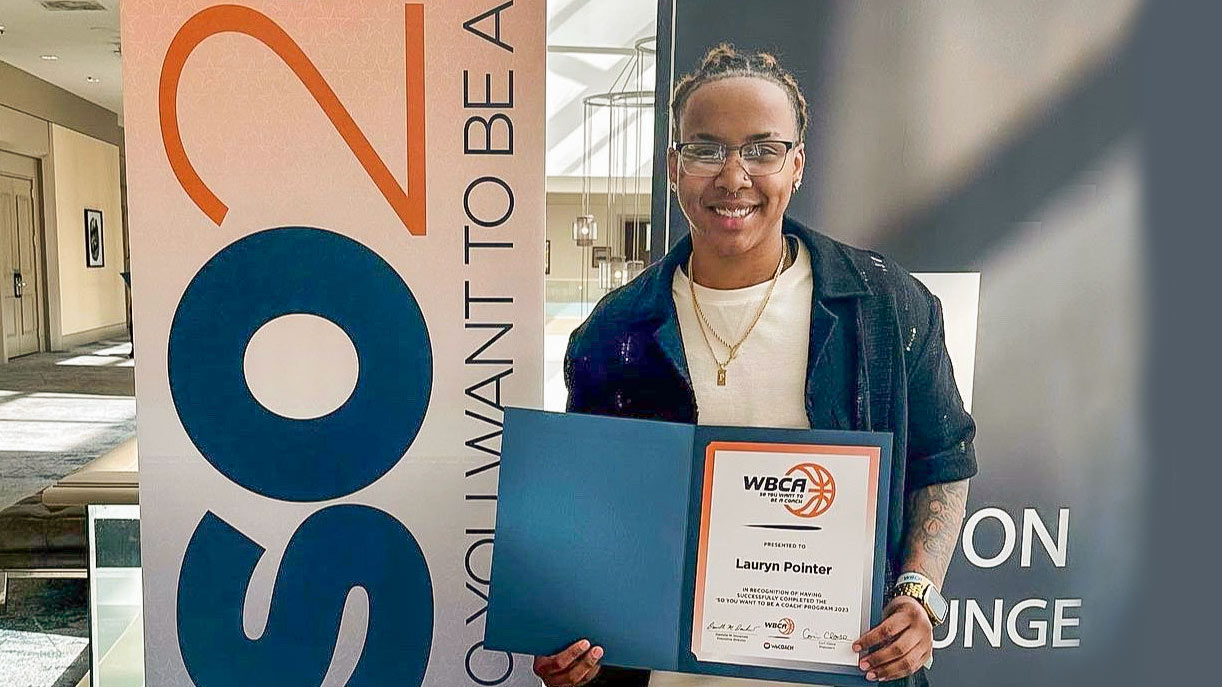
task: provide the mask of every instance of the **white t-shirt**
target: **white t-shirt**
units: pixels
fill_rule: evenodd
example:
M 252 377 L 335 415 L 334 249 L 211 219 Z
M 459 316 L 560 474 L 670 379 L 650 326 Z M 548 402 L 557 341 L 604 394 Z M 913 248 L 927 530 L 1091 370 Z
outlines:
M 813 276 L 808 250 L 798 241 L 798 253 L 793 264 L 780 275 L 773 293 L 758 323 L 741 347 L 737 356 L 726 368 L 726 386 L 717 386 L 717 365 L 700 330 L 701 324 L 694 309 L 688 278 L 682 269 L 676 269 L 672 282 L 672 296 L 676 306 L 684 348 L 697 404 L 699 424 L 710 425 L 810 428 L 805 408 L 805 388 L 809 343 Z M 710 289 L 696 284 L 695 289 L 703 313 L 716 332 L 730 343 L 737 341 L 749 326 L 769 288 L 768 281 L 747 288 L 727 290 Z M 708 339 L 720 360 L 725 361 L 730 351 L 709 334 Z
M 682 269 L 676 269 L 672 284 L 672 295 L 676 306 L 684 348 L 697 404 L 699 425 L 719 425 L 800 428 L 810 428 L 805 406 L 805 389 L 809 343 L 813 276 L 809 253 L 800 240 L 795 263 L 781 273 L 769 303 L 735 359 L 727 365 L 726 386 L 717 386 L 717 366 L 700 330 L 700 322 L 693 306 L 688 278 Z M 733 344 L 746 331 L 770 285 L 766 282 L 742 289 L 720 290 L 694 286 L 703 312 L 718 334 Z M 653 671 L 649 687 L 760 687 L 777 683 L 742 679 Z M 722 362 L 730 352 L 710 334 L 708 339 Z

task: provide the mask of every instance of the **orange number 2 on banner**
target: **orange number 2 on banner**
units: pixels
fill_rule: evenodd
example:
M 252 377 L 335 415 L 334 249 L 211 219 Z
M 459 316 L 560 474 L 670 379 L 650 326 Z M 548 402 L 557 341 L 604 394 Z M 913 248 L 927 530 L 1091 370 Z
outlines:
M 159 112 L 162 137 L 170 165 L 181 185 L 193 202 L 218 226 L 229 209 L 204 183 L 190 162 L 182 142 L 177 113 L 177 92 L 184 66 L 193 49 L 210 36 L 226 32 L 245 34 L 262 42 L 281 58 L 308 90 L 411 234 L 421 236 L 426 235 L 425 152 L 424 12 L 421 4 L 406 4 L 405 9 L 407 120 L 407 184 L 401 187 L 322 75 L 293 39 L 267 16 L 247 7 L 232 5 L 213 6 L 196 14 L 181 27 L 168 48 L 161 72 L 159 88 Z

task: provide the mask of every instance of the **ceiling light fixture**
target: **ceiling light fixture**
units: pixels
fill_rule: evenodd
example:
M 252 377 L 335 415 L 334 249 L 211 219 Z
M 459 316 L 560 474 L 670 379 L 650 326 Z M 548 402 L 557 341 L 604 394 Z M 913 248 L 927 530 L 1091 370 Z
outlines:
M 41 55 L 41 59 L 49 61 L 54 61 L 59 59 L 57 55 L 51 54 L 45 54 Z
M 99 83 L 100 81 L 101 80 L 91 75 L 86 77 L 86 80 L 90 83 Z

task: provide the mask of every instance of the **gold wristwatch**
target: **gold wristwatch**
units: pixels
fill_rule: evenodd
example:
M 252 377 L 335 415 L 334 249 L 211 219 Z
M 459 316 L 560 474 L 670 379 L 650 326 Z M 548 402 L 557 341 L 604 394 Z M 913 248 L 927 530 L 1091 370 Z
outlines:
M 895 584 L 894 591 L 895 596 L 904 595 L 919 601 L 931 620 L 932 625 L 936 627 L 945 621 L 949 610 L 948 603 L 930 579 L 918 573 L 912 572 L 907 572 L 900 575 Z

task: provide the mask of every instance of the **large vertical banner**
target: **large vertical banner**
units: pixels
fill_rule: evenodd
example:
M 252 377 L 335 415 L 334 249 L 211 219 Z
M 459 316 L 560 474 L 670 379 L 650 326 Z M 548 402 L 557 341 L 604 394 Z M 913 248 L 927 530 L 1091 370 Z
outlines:
M 123 7 L 124 85 L 137 373 L 147 683 L 151 685 L 494 685 L 530 683 L 530 666 L 482 647 L 503 406 L 541 404 L 543 266 L 545 6 L 542 0 L 403 1 L 254 0 L 228 4 L 128 0 Z

